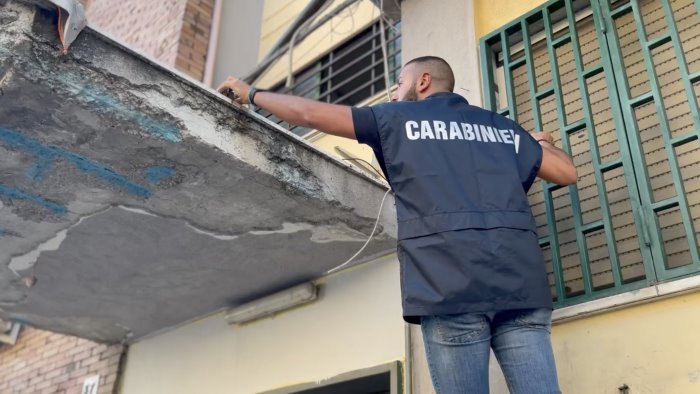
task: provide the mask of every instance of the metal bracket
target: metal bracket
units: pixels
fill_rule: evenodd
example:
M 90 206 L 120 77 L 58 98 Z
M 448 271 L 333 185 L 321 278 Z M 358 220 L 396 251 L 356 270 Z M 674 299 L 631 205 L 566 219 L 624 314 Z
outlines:
M 64 53 L 67 52 L 68 48 L 75 40 L 79 34 L 87 24 L 87 20 L 85 14 L 83 6 L 78 0 L 48 0 L 59 8 L 59 33 L 64 50 Z
M 0 319 L 0 343 L 4 343 L 6 344 L 13 345 L 16 343 L 19 333 L 21 327 L 20 323 L 12 322 L 5 320 Z

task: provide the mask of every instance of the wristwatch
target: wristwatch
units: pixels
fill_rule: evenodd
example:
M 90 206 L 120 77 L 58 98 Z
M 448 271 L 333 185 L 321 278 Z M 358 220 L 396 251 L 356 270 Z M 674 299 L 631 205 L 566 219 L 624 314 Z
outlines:
M 254 99 L 256 94 L 260 91 L 264 91 L 265 90 L 260 90 L 255 87 L 250 86 L 252 87 L 249 89 L 248 98 L 250 104 L 255 105 L 256 105 Z

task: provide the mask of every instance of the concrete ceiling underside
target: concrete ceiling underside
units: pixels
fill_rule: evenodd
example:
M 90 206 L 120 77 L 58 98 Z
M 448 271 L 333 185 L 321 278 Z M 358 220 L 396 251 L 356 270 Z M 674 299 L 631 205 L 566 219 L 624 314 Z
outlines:
M 201 86 L 159 66 L 87 28 L 64 56 L 56 34 L 56 13 L 23 1 L 0 0 L 0 247 L 0 318 L 18 321 L 41 328 L 106 342 L 125 342 L 320 276 L 349 257 L 363 244 L 371 230 L 385 188 L 256 115 L 232 105 Z M 391 200 L 381 216 L 378 234 L 361 257 L 360 261 L 395 250 L 395 220 Z

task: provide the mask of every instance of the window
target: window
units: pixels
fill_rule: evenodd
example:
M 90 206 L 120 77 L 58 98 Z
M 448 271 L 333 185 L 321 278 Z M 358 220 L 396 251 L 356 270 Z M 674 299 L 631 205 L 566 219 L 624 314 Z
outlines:
M 692 0 L 554 0 L 488 36 L 481 43 L 486 107 L 513 118 L 529 130 L 555 130 L 557 144 L 572 154 L 579 173 L 578 184 L 564 188 L 541 181 L 532 186 L 529 197 L 538 227 L 539 242 L 545 255 L 552 295 L 558 307 L 635 289 L 700 272 L 700 119 L 698 105 L 700 94 L 700 57 L 693 54 L 700 50 L 700 22 L 697 3 Z
M 289 88 L 282 82 L 270 90 L 292 94 L 330 103 L 336 103 L 348 105 L 357 105 L 365 100 L 385 91 L 384 65 L 381 47 L 380 24 L 376 22 L 321 58 L 317 61 L 294 75 L 294 84 Z M 392 26 L 385 25 L 385 31 L 390 85 L 395 84 L 401 65 L 400 21 Z M 291 131 L 298 135 L 303 135 L 309 132 L 309 128 L 291 127 Z M 282 121 L 263 110 L 259 110 L 261 114 L 278 123 Z
M 322 383 L 310 383 L 274 390 L 263 394 L 397 394 L 401 393 L 401 374 L 399 361 L 388 364 L 343 374 L 327 380 L 323 380 Z

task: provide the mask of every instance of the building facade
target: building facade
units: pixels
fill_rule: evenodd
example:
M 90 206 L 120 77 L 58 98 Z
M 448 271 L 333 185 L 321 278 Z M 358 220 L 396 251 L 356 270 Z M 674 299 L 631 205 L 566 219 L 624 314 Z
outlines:
M 700 304 L 698 245 L 700 224 L 698 83 L 700 51 L 698 4 L 690 0 L 636 1 L 403 1 L 398 31 L 386 35 L 387 43 L 396 37 L 401 47 L 392 53 L 390 73 L 402 61 L 429 54 L 445 57 L 457 73 L 456 91 L 475 104 L 504 113 L 531 130 L 554 130 L 557 143 L 572 154 L 580 175 L 577 185 L 560 189 L 538 180 L 530 195 L 556 306 L 553 339 L 562 390 L 567 393 L 617 392 L 682 393 L 698 391 L 699 350 L 692 338 L 700 327 L 700 319 L 693 312 Z M 265 368 L 269 384 L 257 383 L 235 392 L 261 392 L 305 382 L 314 382 L 396 361 L 402 366 L 404 391 L 431 392 L 418 330 L 404 327 L 397 310 L 399 296 L 396 256 L 391 256 L 324 279 L 330 299 L 320 300 L 338 315 L 349 313 L 343 303 L 332 305 L 330 294 L 337 291 L 348 297 L 368 296 L 363 282 L 371 279 L 390 294 L 354 304 L 353 313 L 383 305 L 394 311 L 381 319 L 383 328 L 394 327 L 390 332 L 373 331 L 366 318 L 348 321 L 345 330 L 325 322 L 329 315 L 318 313 L 312 336 L 296 336 L 288 329 L 291 322 L 314 315 L 310 307 L 238 328 L 219 336 L 231 340 L 273 329 L 289 335 L 260 347 L 276 353 L 275 361 Z M 286 91 L 332 102 L 334 89 L 333 67 L 343 68 L 343 51 L 375 32 L 380 8 L 368 1 L 349 6 L 327 24 L 294 45 L 290 70 L 288 53 L 269 67 L 255 83 L 260 87 Z M 278 36 L 302 8 L 301 1 L 266 1 L 263 12 L 259 59 L 263 58 Z M 350 141 L 302 129 L 298 133 L 328 153 L 344 159 L 361 159 L 365 167 L 374 160 L 370 149 Z M 347 104 L 364 105 L 386 99 L 381 85 L 369 90 L 379 70 L 346 84 L 368 92 L 363 99 Z M 350 331 L 361 329 L 353 346 L 384 339 L 394 344 L 386 347 L 366 346 L 363 351 L 377 355 L 356 363 L 348 362 L 355 350 L 343 349 L 341 343 L 349 340 Z M 134 349 L 158 360 L 156 343 L 166 347 L 167 337 L 194 327 L 186 327 L 134 345 Z M 139 387 L 136 376 L 147 375 L 136 361 L 126 369 L 126 389 Z M 508 392 L 495 365 L 492 372 L 493 393 Z M 238 362 L 229 364 L 243 369 L 247 356 L 230 347 Z M 318 345 L 330 351 L 319 353 L 301 349 Z M 375 48 L 366 44 L 364 56 L 371 57 Z M 303 366 L 290 359 L 304 354 Z M 291 373 L 287 363 L 304 370 Z M 358 68 L 352 76 L 360 76 L 366 68 Z M 292 350 L 288 344 L 303 342 Z
M 472 103 L 508 115 L 529 130 L 553 130 L 558 145 L 572 154 L 580 177 L 576 185 L 561 188 L 538 180 L 532 188 L 530 198 L 556 307 L 552 338 L 563 393 L 691 393 L 700 390 L 700 346 L 694 338 L 700 327 L 700 249 L 700 38 L 700 4 L 693 0 L 491 0 L 331 1 L 305 24 L 295 25 L 309 2 L 301 0 L 267 0 L 254 7 L 228 8 L 237 19 L 260 28 L 246 28 L 245 45 L 228 44 L 238 24 L 223 16 L 227 1 L 211 1 L 210 38 L 202 67 L 169 63 L 214 86 L 231 70 L 243 76 L 253 72 L 259 62 L 270 61 L 254 79 L 256 86 L 349 105 L 366 105 L 385 100 L 402 62 L 424 54 L 444 57 L 456 70 L 456 91 Z M 342 392 L 432 393 L 419 331 L 401 320 L 398 260 L 393 253 L 370 262 L 318 278 L 319 296 L 313 303 L 242 325 L 227 325 L 223 311 L 131 343 L 122 376 L 124 394 L 221 392 L 244 393 Z M 377 178 L 372 150 L 353 141 L 296 128 L 295 133 L 322 150 Z M 166 39 L 163 49 L 164 62 L 177 58 L 182 41 Z M 492 393 L 508 393 L 497 366 L 492 362 Z M 294 25 L 292 52 L 279 41 Z M 192 0 L 171 5 L 174 11 Z M 226 64 L 245 60 L 246 65 Z

